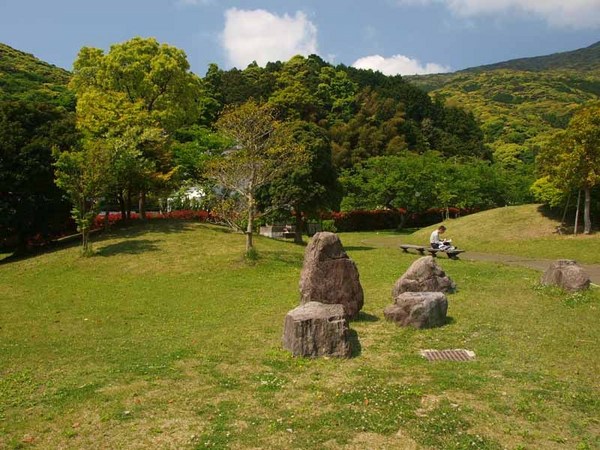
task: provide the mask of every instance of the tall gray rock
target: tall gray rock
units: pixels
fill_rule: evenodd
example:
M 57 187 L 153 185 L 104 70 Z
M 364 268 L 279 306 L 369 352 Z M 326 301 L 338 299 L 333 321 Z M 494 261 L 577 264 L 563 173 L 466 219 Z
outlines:
M 304 263 L 301 275 L 300 284 L 301 304 L 312 302 L 318 302 L 326 304 L 342 304 L 347 318 L 351 319 L 357 317 L 364 303 L 364 296 L 362 287 L 359 280 L 359 275 L 356 265 L 346 254 L 339 238 L 336 234 L 328 232 L 321 232 L 314 235 L 305 251 Z
M 350 357 L 352 352 L 351 344 L 349 338 L 348 326 L 343 306 L 339 304 L 329 305 L 316 302 L 309 302 L 288 312 L 285 319 L 283 338 L 283 346 L 295 356 L 316 357 L 322 356 L 345 357 Z
M 451 293 L 456 290 L 456 285 L 445 273 L 432 256 L 426 256 L 420 258 L 413 263 L 404 274 L 396 282 L 392 291 L 392 296 L 394 299 L 404 292 L 436 292 Z
M 556 285 L 569 292 L 574 292 L 588 289 L 590 285 L 590 277 L 581 266 L 579 266 L 575 260 L 558 260 L 551 264 L 551 265 L 542 276 L 541 281 L 541 285 Z

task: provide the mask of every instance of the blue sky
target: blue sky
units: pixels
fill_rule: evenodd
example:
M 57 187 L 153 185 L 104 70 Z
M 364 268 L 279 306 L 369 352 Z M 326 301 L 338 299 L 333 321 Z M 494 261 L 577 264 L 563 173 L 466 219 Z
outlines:
M 110 45 L 136 36 L 153 37 L 185 50 L 194 72 L 204 76 L 209 63 L 214 62 L 223 68 L 243 67 L 254 59 L 263 65 L 267 60 L 287 59 L 295 53 L 317 53 L 330 62 L 374 68 L 389 73 L 406 74 L 454 70 L 526 56 L 535 56 L 584 47 L 600 41 L 600 0 L 253 0 L 0 0 L 0 42 L 30 53 L 53 64 L 70 69 L 78 51 L 83 45 L 108 49 Z

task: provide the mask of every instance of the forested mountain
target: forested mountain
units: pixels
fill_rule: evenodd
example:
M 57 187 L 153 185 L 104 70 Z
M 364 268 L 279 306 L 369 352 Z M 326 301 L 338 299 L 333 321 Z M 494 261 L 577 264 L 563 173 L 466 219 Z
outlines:
M 332 141 L 334 162 L 338 168 L 348 168 L 370 157 L 398 154 L 407 150 L 420 153 L 430 150 L 436 150 L 447 156 L 465 156 L 486 157 L 486 149 L 483 144 L 483 136 L 472 114 L 460 107 L 446 106 L 442 103 L 433 101 L 425 92 L 407 82 L 400 76 L 386 76 L 380 73 L 343 66 L 332 66 L 315 54 L 308 57 L 296 56 L 286 62 L 269 63 L 264 69 L 253 63 L 244 70 L 233 69 L 224 71 L 212 64 L 204 78 L 207 92 L 213 96 L 215 112 L 228 105 L 241 103 L 251 98 L 276 105 L 286 119 L 299 120 L 315 123 L 327 130 Z
M 0 247 L 4 238 L 12 245 L 25 246 L 28 240 L 35 236 L 54 235 L 68 228 L 70 204 L 62 199 L 63 193 L 54 185 L 53 149 L 67 149 L 77 141 L 74 119 L 75 95 L 66 88 L 70 78 L 69 72 L 46 63 L 32 56 L 0 43 Z
M 68 91 L 67 86 L 71 75 L 68 71 L 42 61 L 30 54 L 22 52 L 0 43 L 0 100 L 21 100 L 35 102 L 42 102 L 65 106 L 70 108 L 74 108 L 74 96 Z
M 408 77 L 409 81 L 429 92 L 433 97 L 441 99 L 450 105 L 457 104 L 473 112 L 482 125 L 486 144 L 490 145 L 498 159 L 512 159 L 531 160 L 541 146 L 546 144 L 554 133 L 566 127 L 574 112 L 584 104 L 598 100 L 600 96 L 600 42 L 584 49 L 533 58 L 525 58 L 489 65 L 472 68 L 454 73 Z

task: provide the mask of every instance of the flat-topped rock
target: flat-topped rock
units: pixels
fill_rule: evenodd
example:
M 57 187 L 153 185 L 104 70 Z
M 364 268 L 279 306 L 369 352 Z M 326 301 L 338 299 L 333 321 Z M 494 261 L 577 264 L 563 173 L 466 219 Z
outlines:
M 343 305 L 346 317 L 350 319 L 356 318 L 364 303 L 364 296 L 356 265 L 346 254 L 339 238 L 336 234 L 328 232 L 320 232 L 314 235 L 306 249 L 300 283 L 301 304 L 312 302 L 318 302 L 326 304 L 339 304 Z
M 295 356 L 316 357 L 324 356 L 341 357 L 351 357 L 352 350 L 348 330 L 348 326 L 343 305 L 339 304 L 325 304 L 317 302 L 308 302 L 288 312 L 285 319 L 283 338 L 283 346 Z
M 563 260 L 558 260 L 551 264 L 551 265 L 541 277 L 541 285 L 556 285 L 569 292 L 574 292 L 588 289 L 591 281 L 589 276 L 581 266 L 574 260 Z
M 396 298 L 400 294 L 404 292 L 436 292 L 451 293 L 456 290 L 456 285 L 445 273 L 432 256 L 426 256 L 420 258 L 414 262 L 402 276 L 396 282 L 392 291 L 392 298 Z
M 385 308 L 384 315 L 387 320 L 395 322 L 399 326 L 409 326 L 420 329 L 425 328 L 430 328 L 442 326 L 447 322 L 447 316 L 448 302 L 446 297 L 443 293 L 437 292 L 406 292 L 401 294 L 395 299 L 395 303 Z

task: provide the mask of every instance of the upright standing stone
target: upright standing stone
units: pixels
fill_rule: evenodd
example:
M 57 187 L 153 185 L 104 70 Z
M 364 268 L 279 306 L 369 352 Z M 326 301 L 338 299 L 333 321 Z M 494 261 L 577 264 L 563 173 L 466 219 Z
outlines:
M 356 318 L 364 303 L 364 296 L 362 287 L 359 280 L 359 274 L 355 264 L 347 255 L 344 250 L 339 238 L 336 234 L 328 232 L 321 232 L 314 235 L 306 249 L 303 267 L 300 282 L 301 304 L 312 302 L 318 302 L 328 304 L 341 304 L 348 319 Z
M 343 306 L 338 304 L 334 305 L 328 305 L 316 302 L 309 302 L 288 312 L 285 319 L 283 339 L 283 346 L 295 356 L 302 356 L 315 357 L 322 356 L 349 357 L 352 351 L 349 338 L 348 327 Z
M 420 258 L 414 262 L 404 274 L 396 282 L 392 291 L 392 296 L 395 300 L 402 292 L 436 292 L 451 293 L 456 290 L 456 285 L 445 273 L 439 265 L 437 264 L 432 256 L 428 256 Z
M 541 284 L 546 285 L 556 285 L 567 291 L 574 292 L 588 289 L 590 285 L 590 277 L 576 261 L 572 260 L 558 260 L 551 264 L 551 265 L 542 276 L 541 280 Z

